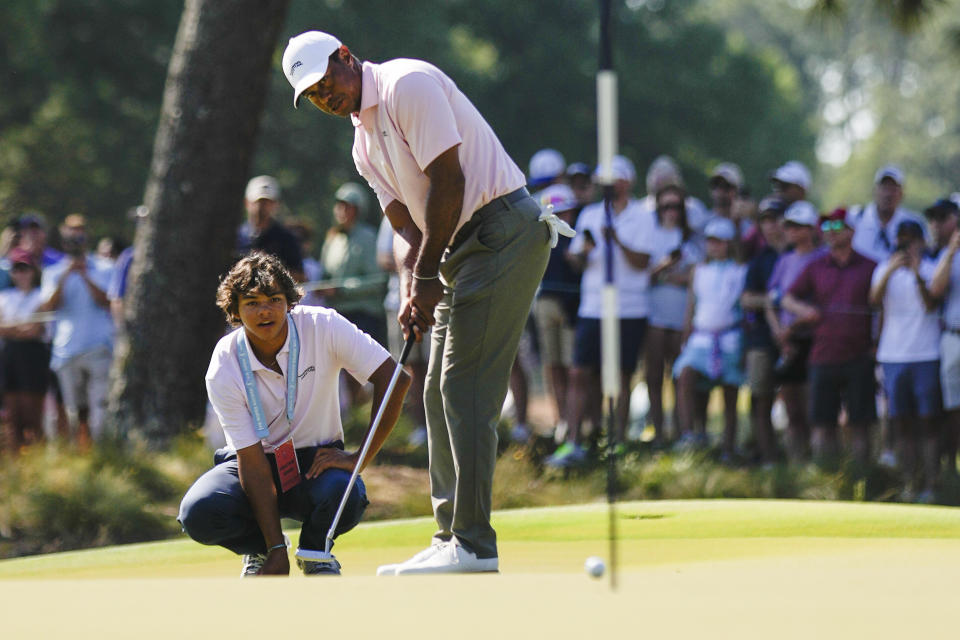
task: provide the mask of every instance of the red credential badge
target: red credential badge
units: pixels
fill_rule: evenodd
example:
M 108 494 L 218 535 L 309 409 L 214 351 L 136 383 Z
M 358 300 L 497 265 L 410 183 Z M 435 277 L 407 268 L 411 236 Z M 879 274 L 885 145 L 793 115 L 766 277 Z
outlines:
M 281 491 L 284 493 L 296 486 L 301 482 L 301 475 L 298 461 L 292 439 L 289 439 L 274 449 L 274 453 L 281 485 Z

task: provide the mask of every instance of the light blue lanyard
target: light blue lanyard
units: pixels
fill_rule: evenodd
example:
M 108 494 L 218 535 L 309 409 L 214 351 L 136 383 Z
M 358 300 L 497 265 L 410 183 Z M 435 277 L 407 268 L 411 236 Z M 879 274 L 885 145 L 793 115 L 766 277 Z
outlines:
M 238 348 L 238 358 L 243 378 L 247 401 L 254 419 L 256 435 L 262 439 L 269 435 L 269 429 L 258 393 L 256 379 L 251 368 L 249 355 L 246 346 L 246 341 L 241 333 Z M 298 377 L 299 343 L 298 330 L 288 313 L 289 342 L 288 365 L 286 373 L 287 384 L 286 399 L 286 413 L 288 424 L 292 424 L 297 393 Z

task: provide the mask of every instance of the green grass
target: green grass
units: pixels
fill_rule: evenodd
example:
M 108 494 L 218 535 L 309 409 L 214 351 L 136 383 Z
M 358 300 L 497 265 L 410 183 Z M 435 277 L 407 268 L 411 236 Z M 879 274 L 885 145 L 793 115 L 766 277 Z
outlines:
M 960 552 L 960 509 L 867 503 L 839 503 L 818 501 L 716 500 L 688 501 L 630 502 L 617 505 L 617 532 L 626 566 L 641 566 L 671 562 L 690 562 L 775 553 L 794 553 L 799 549 L 821 548 L 850 549 L 894 540 L 914 544 L 939 541 Z M 0 579 L 16 578 L 221 576 L 234 574 L 240 567 L 235 556 L 220 548 L 205 547 L 183 538 L 176 540 L 22 558 L 0 561 Z M 584 505 L 498 511 L 494 518 L 504 560 L 525 569 L 556 570 L 589 555 L 606 553 L 608 507 L 604 502 Z M 347 567 L 370 572 L 376 564 L 402 558 L 426 545 L 435 525 L 429 517 L 365 523 L 341 538 L 335 551 Z M 296 545 L 298 529 L 287 531 Z

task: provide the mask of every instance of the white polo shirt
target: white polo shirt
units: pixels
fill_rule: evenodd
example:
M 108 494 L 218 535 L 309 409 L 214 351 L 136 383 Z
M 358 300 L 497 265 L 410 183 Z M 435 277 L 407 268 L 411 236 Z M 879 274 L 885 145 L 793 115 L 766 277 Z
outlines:
M 524 174 L 508 155 L 488 123 L 449 77 L 428 62 L 410 59 L 396 59 L 379 64 L 363 62 L 361 104 L 359 112 L 351 116 L 355 129 L 353 156 L 358 171 L 374 189 L 383 210 L 394 200 L 405 205 L 418 229 L 425 229 L 425 213 L 429 181 L 424 171 L 441 153 L 458 144 L 459 159 L 465 179 L 463 206 L 455 232 L 482 206 L 525 185 Z
M 325 444 L 343 439 L 338 396 L 340 370 L 345 369 L 360 382 L 365 380 L 391 356 L 383 347 L 333 310 L 321 307 L 297 306 L 289 313 L 298 331 L 300 343 L 298 384 L 292 431 L 294 444 L 297 448 Z M 205 379 L 209 398 L 225 433 L 227 445 L 234 450 L 245 448 L 260 441 L 255 432 L 255 424 L 248 404 L 237 353 L 239 340 L 245 341 L 264 414 L 269 427 L 269 436 L 262 440 L 265 452 L 270 452 L 285 441 L 290 433 L 286 417 L 286 388 L 290 335 L 276 357 L 283 376 L 264 366 L 255 356 L 242 327 L 221 338 L 214 350 Z
M 576 225 L 577 235 L 572 239 L 569 250 L 572 254 L 583 251 L 586 235 L 582 231 L 589 230 L 595 245 L 588 255 L 581 281 L 581 303 L 577 314 L 582 318 L 602 318 L 602 292 L 605 282 L 605 242 L 603 232 L 606 222 L 604 202 L 599 202 L 585 207 L 578 217 Z M 614 281 L 618 294 L 619 318 L 646 318 L 649 314 L 649 269 L 639 270 L 631 267 L 619 246 L 614 245 L 613 265 Z M 620 213 L 613 216 L 613 226 L 620 242 L 632 251 L 653 255 L 655 248 L 652 244 L 655 218 L 652 212 L 644 208 L 639 200 L 630 200 L 627 205 Z
M 891 273 L 882 303 L 883 323 L 876 356 L 878 362 L 887 363 L 927 362 L 939 360 L 940 338 L 939 312 L 926 310 L 913 272 L 904 266 Z M 926 257 L 920 264 L 918 271 L 928 286 L 937 264 Z M 878 265 L 873 272 L 871 287 L 876 286 L 888 269 L 888 260 Z
M 888 259 L 893 252 L 897 242 L 897 228 L 902 221 L 909 220 L 917 222 L 924 229 L 925 239 L 929 244 L 929 236 L 925 222 L 921 216 L 903 207 L 898 207 L 887 224 L 883 225 L 878 216 L 875 203 L 871 202 L 858 211 L 851 212 L 847 217 L 847 221 L 855 229 L 851 244 L 854 250 L 879 264 Z

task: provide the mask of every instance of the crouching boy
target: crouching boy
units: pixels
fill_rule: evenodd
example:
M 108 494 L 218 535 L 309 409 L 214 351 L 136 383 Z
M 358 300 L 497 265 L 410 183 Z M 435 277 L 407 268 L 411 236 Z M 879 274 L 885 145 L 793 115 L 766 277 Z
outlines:
M 183 498 L 178 519 L 188 535 L 202 544 L 219 545 L 243 556 L 243 575 L 290 574 L 287 546 L 281 527 L 281 517 L 302 521 L 297 562 L 306 575 L 340 574 L 340 563 L 303 560 L 298 556 L 324 551 L 326 536 L 355 465 L 363 469 L 379 450 L 397 420 L 410 380 L 401 373 L 365 460 L 359 460 L 359 452 L 344 452 L 338 397 L 338 376 L 343 369 L 359 380 L 369 380 L 374 386 L 373 408 L 380 405 L 396 364 L 381 346 L 334 311 L 320 307 L 296 306 L 302 295 L 290 275 L 275 256 L 255 252 L 237 262 L 220 283 L 216 302 L 236 329 L 222 338 L 215 348 L 206 377 L 208 395 L 225 433 L 227 446 L 215 453 L 215 466 L 198 479 Z M 349 531 L 358 523 L 368 503 L 361 478 L 356 480 L 335 535 Z

